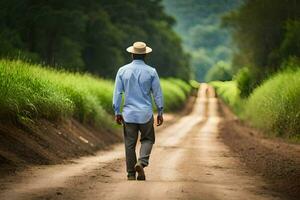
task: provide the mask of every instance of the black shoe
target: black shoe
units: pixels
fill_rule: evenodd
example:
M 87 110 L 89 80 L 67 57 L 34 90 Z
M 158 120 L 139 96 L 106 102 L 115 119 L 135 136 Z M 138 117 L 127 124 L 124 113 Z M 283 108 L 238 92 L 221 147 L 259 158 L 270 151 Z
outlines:
M 135 169 L 138 174 L 137 179 L 138 180 L 146 180 L 145 173 L 144 174 L 144 169 L 142 168 L 144 168 L 142 164 L 138 163 L 135 165 Z

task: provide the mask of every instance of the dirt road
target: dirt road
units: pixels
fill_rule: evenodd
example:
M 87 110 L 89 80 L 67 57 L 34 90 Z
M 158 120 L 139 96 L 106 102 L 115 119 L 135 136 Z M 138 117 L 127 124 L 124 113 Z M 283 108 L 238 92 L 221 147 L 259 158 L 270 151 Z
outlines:
M 31 168 L 15 176 L 0 180 L 0 199 L 86 199 L 111 199 L 198 199 L 213 200 L 218 199 L 227 200 L 284 199 L 277 194 L 266 189 L 268 185 L 261 178 L 245 167 L 220 139 L 218 125 L 222 119 L 218 112 L 218 102 L 207 85 L 202 84 L 194 107 L 191 113 L 181 118 L 175 123 L 158 131 L 156 143 L 150 161 L 150 165 L 146 170 L 147 181 L 143 182 L 137 181 L 127 181 L 126 178 L 123 145 L 117 145 L 113 150 L 96 153 L 96 155 L 75 160 L 70 164 Z

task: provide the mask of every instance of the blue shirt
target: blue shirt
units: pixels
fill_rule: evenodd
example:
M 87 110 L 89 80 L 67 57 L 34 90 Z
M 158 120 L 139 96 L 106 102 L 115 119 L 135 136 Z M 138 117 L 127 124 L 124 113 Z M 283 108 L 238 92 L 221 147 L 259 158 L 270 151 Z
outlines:
M 159 115 L 162 115 L 163 109 L 163 100 L 161 88 L 158 75 L 155 69 L 145 64 L 145 62 L 141 60 L 133 60 L 132 62 L 120 68 L 117 73 L 115 81 L 115 85 L 113 99 L 113 107 L 116 115 L 121 114 L 121 110 L 122 94 L 124 93 L 125 98 L 123 110 L 122 114 L 125 122 L 130 123 L 137 123 L 141 124 L 149 121 L 153 115 L 152 104 L 152 99 L 151 94 L 153 95 L 154 99 Z

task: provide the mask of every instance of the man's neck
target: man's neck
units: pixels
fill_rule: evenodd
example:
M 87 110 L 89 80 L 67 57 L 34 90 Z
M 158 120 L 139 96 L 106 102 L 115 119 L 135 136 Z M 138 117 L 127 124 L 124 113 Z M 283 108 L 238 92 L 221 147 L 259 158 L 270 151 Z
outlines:
M 133 59 L 133 61 L 137 60 L 142 61 L 146 62 L 145 61 L 144 59 Z
M 132 62 L 146 62 L 142 59 L 133 59 Z

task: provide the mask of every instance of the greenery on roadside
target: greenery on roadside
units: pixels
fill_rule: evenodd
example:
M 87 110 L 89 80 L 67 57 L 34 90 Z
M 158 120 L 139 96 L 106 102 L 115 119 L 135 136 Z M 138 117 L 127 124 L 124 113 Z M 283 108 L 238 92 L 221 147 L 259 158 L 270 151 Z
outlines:
M 236 81 L 227 81 L 223 82 L 219 81 L 213 81 L 215 82 L 210 82 L 210 86 L 211 84 L 215 89 L 218 96 L 222 98 L 223 101 L 233 109 L 235 113 L 239 114 L 242 112 L 243 106 L 242 101 L 243 103 L 243 99 L 241 99 L 239 94 L 239 90 L 237 86 Z
M 253 125 L 265 131 L 267 134 L 289 138 L 300 138 L 300 69 L 292 69 L 283 71 L 271 77 L 253 91 L 248 98 L 240 98 L 239 92 L 240 92 L 235 81 L 223 82 L 212 82 L 211 84 L 215 87 L 218 94 L 242 119 L 247 120 Z
M 300 138 L 300 69 L 296 70 L 296 71 L 290 70 L 280 73 L 272 77 L 266 81 L 260 86 L 256 88 L 247 101 L 247 103 L 245 106 L 244 117 L 250 120 L 252 124 L 258 127 L 267 131 L 268 133 L 280 136 L 289 137 L 296 137 Z
M 161 85 L 164 97 L 165 111 L 175 111 L 181 108 L 182 108 L 182 106 L 188 97 L 191 90 L 191 86 L 183 81 L 178 79 L 164 79 L 166 80 L 161 80 Z
M 233 72 L 236 74 L 242 68 L 247 68 L 249 72 L 248 80 L 247 81 L 248 87 L 239 83 L 241 91 L 244 96 L 248 96 L 250 94 L 251 90 L 260 85 L 263 81 L 288 66 L 282 64 L 294 57 L 300 57 L 300 41 L 299 37 L 300 33 L 300 1 L 290 0 L 245 0 L 241 6 L 237 9 L 232 11 L 224 16 L 223 22 L 224 26 L 227 26 L 232 33 L 232 39 L 235 45 L 235 52 L 233 56 L 232 63 Z
M 28 120 L 33 121 L 40 118 L 44 118 L 50 120 L 58 120 L 64 118 L 69 118 L 73 117 L 81 122 L 104 127 L 109 128 L 113 127 L 111 116 L 113 114 L 112 107 L 112 96 L 114 84 L 112 81 L 98 78 L 88 74 L 72 73 L 61 70 L 57 70 L 39 65 L 34 65 L 21 61 L 16 61 L 0 60 L 0 118 L 5 119 Z M 177 79 L 162 79 L 161 81 L 165 102 L 166 111 L 179 109 L 185 101 L 192 87 L 185 82 Z
M 213 65 L 207 73 L 205 77 L 205 81 L 208 82 L 216 80 L 223 81 L 228 81 L 232 79 L 231 66 L 227 63 L 223 61 L 219 61 L 214 66 Z
M 239 89 L 240 97 L 245 98 L 249 96 L 255 87 L 254 83 L 252 82 L 253 76 L 253 75 L 248 68 L 244 67 L 245 68 L 240 69 L 236 75 L 235 74 L 234 80 L 236 80 L 238 89 Z

